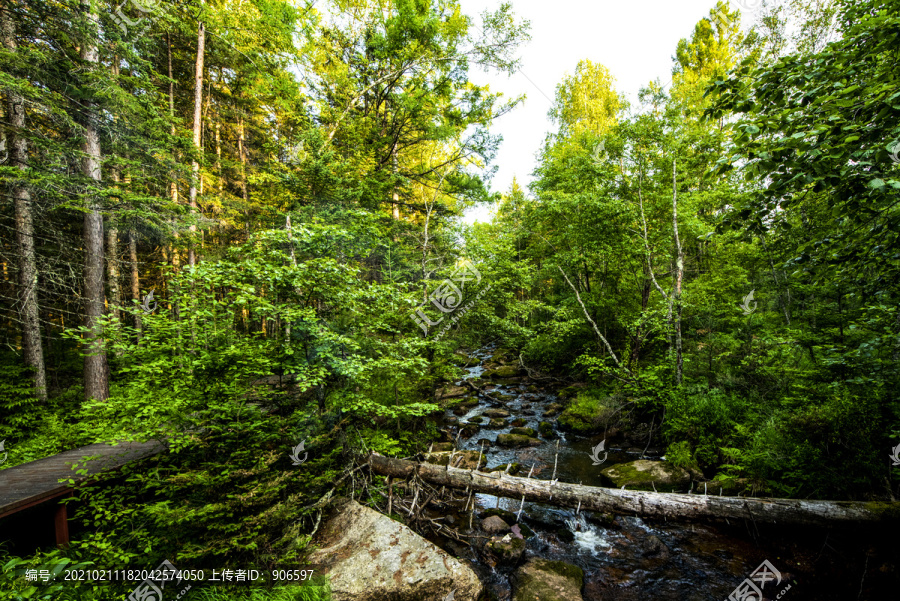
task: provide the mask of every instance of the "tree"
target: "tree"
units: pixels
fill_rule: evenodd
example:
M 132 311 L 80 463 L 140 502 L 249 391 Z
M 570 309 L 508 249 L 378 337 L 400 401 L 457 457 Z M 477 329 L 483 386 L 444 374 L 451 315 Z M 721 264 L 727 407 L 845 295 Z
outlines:
M 17 302 L 26 364 L 33 370 L 35 396 L 42 400 L 47 400 L 47 386 L 38 305 L 38 280 L 32 215 L 31 196 L 26 178 L 28 170 L 28 141 L 24 135 L 25 125 L 25 104 L 22 94 L 13 86 L 6 91 L 11 130 L 8 142 L 10 165 L 22 173 L 22 179 L 10 181 L 10 194 L 15 206 L 15 223 L 18 263 L 18 287 Z M 15 52 L 17 45 L 13 7 L 15 3 L 9 2 L 0 7 L 0 25 L 3 47 L 10 52 Z

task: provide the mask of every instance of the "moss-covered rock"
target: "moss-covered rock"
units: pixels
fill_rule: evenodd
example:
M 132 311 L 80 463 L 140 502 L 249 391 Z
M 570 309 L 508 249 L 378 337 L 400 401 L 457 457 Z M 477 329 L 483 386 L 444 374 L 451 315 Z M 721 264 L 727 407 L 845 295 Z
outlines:
M 546 421 L 539 422 L 539 427 L 538 429 L 541 436 L 545 438 L 552 438 L 556 436 L 556 433 L 551 423 Z
M 437 453 L 442 452 L 448 452 L 454 450 L 454 444 L 451 442 L 434 442 L 431 447 L 431 452 Z
M 624 486 L 636 490 L 653 490 L 655 485 L 656 490 L 660 492 L 671 492 L 687 488 L 691 477 L 684 469 L 676 467 L 664 461 L 637 460 L 628 463 L 613 465 L 601 470 L 601 474 L 617 488 Z
M 530 393 L 536 393 L 540 390 L 538 386 L 534 385 L 529 385 L 526 390 Z
M 510 426 L 517 427 L 523 427 L 527 424 L 527 420 L 523 418 L 517 418 L 510 422 Z
M 603 430 L 614 413 L 613 409 L 609 407 L 598 397 L 588 392 L 582 392 L 569 405 L 557 419 L 560 428 L 567 431 L 571 431 L 583 435 L 587 435 L 599 432 Z
M 483 422 L 484 418 L 481 416 L 475 416 L 468 419 L 468 422 L 471 423 L 479 424 Z
M 453 455 L 453 467 L 458 467 L 462 469 L 479 469 L 487 464 L 487 458 L 482 455 L 479 462 L 479 451 L 469 450 L 464 451 L 438 452 L 426 453 L 425 460 L 426 462 L 438 465 L 446 466 L 450 460 L 451 454 Z
M 478 424 L 467 424 L 462 427 L 460 431 L 460 435 L 464 438 L 469 438 L 473 436 L 479 432 L 481 428 Z
M 543 414 L 544 417 L 553 417 L 557 415 L 562 412 L 565 408 L 564 404 L 556 403 L 550 403 L 547 407 Z
M 533 558 L 517 570 L 514 579 L 513 601 L 579 601 L 583 599 L 581 592 L 584 578 L 584 574 L 581 568 L 568 563 L 537 558 Z
M 448 386 L 438 391 L 438 398 L 442 399 L 446 399 L 459 397 L 463 397 L 469 394 L 470 390 L 468 387 L 458 386 Z
M 520 368 L 514 365 L 501 365 L 493 369 L 491 369 L 483 373 L 482 377 L 488 379 L 504 379 L 517 377 L 525 373 Z
M 506 420 L 499 418 L 492 418 L 486 426 L 487 428 L 492 429 L 502 429 L 508 426 Z
M 530 446 L 538 446 L 543 443 L 538 439 L 523 435 L 508 433 L 510 434 L 500 434 L 497 438 L 497 443 L 501 446 L 509 448 L 514 448 Z
M 575 397 L 582 391 L 586 388 L 586 385 L 582 383 L 578 383 L 564 388 L 557 391 L 557 397 L 561 399 L 567 399 Z
M 502 537 L 496 536 L 491 538 L 485 545 L 485 553 L 492 559 L 496 565 L 505 566 L 513 566 L 518 563 L 524 553 L 526 546 L 525 540 L 511 535 L 507 534 Z
M 509 470 L 507 473 L 514 476 L 518 474 L 521 470 L 521 464 L 517 463 L 513 463 L 511 464 L 502 464 L 492 468 L 489 468 L 484 471 L 491 472 L 506 472 L 507 466 L 509 465 Z
M 485 410 L 482 414 L 487 417 L 492 418 L 506 418 L 510 416 L 510 412 L 508 410 L 500 408 L 490 408 Z
M 533 428 L 521 427 L 515 427 L 511 429 L 510 433 L 520 435 L 531 437 L 533 438 L 536 437 L 536 432 Z

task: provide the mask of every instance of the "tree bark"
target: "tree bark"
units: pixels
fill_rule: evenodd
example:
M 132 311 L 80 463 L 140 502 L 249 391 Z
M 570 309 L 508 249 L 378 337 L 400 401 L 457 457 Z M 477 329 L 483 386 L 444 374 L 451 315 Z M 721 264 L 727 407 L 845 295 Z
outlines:
M 84 387 L 86 400 L 95 399 L 103 402 L 109 396 L 107 356 L 99 322 L 103 314 L 104 304 L 104 257 L 103 218 L 93 192 L 88 190 L 85 200 L 84 233 L 85 260 L 84 269 L 84 324 L 87 331 L 84 365 Z M 96 110 L 92 102 L 85 100 L 83 104 L 87 117 L 84 127 L 82 174 L 99 186 L 101 179 L 101 152 Z M 88 38 L 82 41 L 81 59 L 95 69 L 99 62 L 99 52 L 95 41 L 99 18 L 89 3 L 84 3 L 83 7 L 88 25 Z
M 771 499 L 634 491 L 596 487 L 510 476 L 497 472 L 489 473 L 391 458 L 372 453 L 368 460 L 371 470 L 379 475 L 407 479 L 414 475 L 432 484 L 517 499 L 524 498 L 529 501 L 601 512 L 608 512 L 649 517 L 680 519 L 750 519 L 757 523 L 806 526 L 876 524 L 887 526 L 900 524 L 900 503 Z
M 141 303 L 139 271 L 136 235 L 134 231 L 128 231 L 129 252 L 131 293 L 132 300 L 139 304 Z M 136 340 L 139 344 L 142 334 L 142 320 L 139 312 L 136 312 L 135 317 Z
M 244 206 L 245 218 L 245 231 L 248 241 L 250 237 L 249 196 L 246 174 L 246 150 L 244 121 L 243 114 L 241 114 L 238 123 L 238 148 L 240 163 L 240 182 Z
M 675 308 L 675 317 L 674 321 L 676 358 L 675 373 L 675 381 L 676 387 L 682 383 L 683 375 L 682 323 L 682 305 L 681 301 L 684 267 L 684 255 L 679 235 L 677 205 L 676 162 L 673 158 L 673 228 L 676 260 L 675 279 L 672 296 Z
M 197 52 L 195 66 L 193 125 L 193 145 L 197 154 L 201 153 L 202 109 L 202 93 L 205 50 L 205 24 L 201 19 L 198 23 Z M 192 176 L 189 191 L 189 205 L 193 217 L 197 211 L 197 184 L 200 175 L 198 158 L 196 156 L 192 161 Z M 196 259 L 194 234 L 197 230 L 196 224 L 192 223 L 190 227 L 191 235 L 188 260 L 189 265 L 193 267 L 196 263 Z
M 22 342 L 26 364 L 33 370 L 35 396 L 42 401 L 47 400 L 46 375 L 40 327 L 38 302 L 36 256 L 34 242 L 33 222 L 30 192 L 26 181 L 10 180 L 10 195 L 14 201 L 16 238 L 18 261 L 17 307 L 22 329 Z M 7 92 L 11 128 L 9 142 L 9 165 L 26 175 L 27 170 L 28 142 L 24 135 L 25 123 L 25 107 L 23 97 L 13 88 Z M 8 6 L 2 10 L 2 35 L 4 47 L 8 50 L 16 51 L 15 25 Z

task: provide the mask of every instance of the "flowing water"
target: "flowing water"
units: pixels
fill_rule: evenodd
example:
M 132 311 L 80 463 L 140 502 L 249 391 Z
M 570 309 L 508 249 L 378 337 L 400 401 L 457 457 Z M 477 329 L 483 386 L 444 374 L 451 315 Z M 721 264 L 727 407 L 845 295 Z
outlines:
M 779 571 L 783 581 L 764 586 L 764 599 L 803 600 L 900 599 L 896 549 L 900 533 L 811 530 L 792 530 L 749 523 L 715 525 L 601 515 L 487 495 L 477 494 L 477 513 L 496 507 L 520 515 L 519 521 L 535 533 L 527 539 L 525 556 L 564 561 L 581 567 L 585 574 L 583 593 L 585 601 L 632 600 L 689 601 L 726 599 L 766 559 Z M 458 417 L 458 427 L 492 407 L 501 407 L 509 411 L 506 428 L 487 429 L 485 420 L 475 435 L 457 438 L 459 449 L 484 451 L 488 468 L 518 462 L 522 469 L 518 475 L 550 480 L 555 466 L 558 480 L 594 486 L 608 485 L 599 472 L 608 466 L 641 458 L 659 459 L 660 449 L 608 446 L 608 457 L 601 466 L 594 465 L 590 451 L 604 436 L 584 437 L 558 431 L 554 419 L 542 417 L 546 406 L 558 400 L 552 389 L 526 379 L 495 380 L 487 388 L 492 397 L 504 399 L 501 405 L 480 397 L 478 404 Z M 469 559 L 496 599 L 503 601 L 512 599 L 515 567 L 496 567 L 478 550 L 479 544 L 466 545 L 447 539 L 436 541 L 454 554 Z M 514 419 L 524 420 L 524 426 L 537 430 L 541 421 L 550 421 L 554 427 L 553 437 L 541 437 L 541 446 L 508 450 L 496 444 L 497 436 L 510 431 Z M 494 349 L 486 348 L 471 354 L 483 363 L 466 369 L 465 379 L 480 379 Z M 465 523 L 468 514 L 457 513 L 455 523 Z M 452 424 L 454 416 L 449 410 L 443 420 Z M 753 597 L 737 597 L 749 601 L 762 601 Z

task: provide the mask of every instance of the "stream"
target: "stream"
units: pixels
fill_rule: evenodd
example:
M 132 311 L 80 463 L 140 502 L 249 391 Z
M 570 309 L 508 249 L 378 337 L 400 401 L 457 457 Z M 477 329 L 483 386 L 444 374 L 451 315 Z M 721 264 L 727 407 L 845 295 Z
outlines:
M 897 544 L 900 533 L 844 531 L 828 529 L 787 529 L 751 523 L 690 523 L 597 514 L 526 502 L 484 494 L 476 494 L 476 516 L 483 517 L 485 511 L 496 508 L 517 514 L 521 510 L 519 521 L 535 533 L 526 539 L 526 551 L 519 565 L 531 557 L 563 561 L 580 567 L 584 572 L 583 600 L 587 601 L 632 600 L 710 601 L 726 599 L 765 559 L 780 572 L 782 583 L 765 587 L 763 599 L 818 600 L 900 599 Z M 608 456 L 603 465 L 593 465 L 591 450 L 604 436 L 585 437 L 558 430 L 555 418 L 542 416 L 547 406 L 559 400 L 553 387 L 520 377 L 480 382 L 492 397 L 504 399 L 501 406 L 479 396 L 478 403 L 459 415 L 448 409 L 440 421 L 456 440 L 458 450 L 484 450 L 488 470 L 502 464 L 519 463 L 521 471 L 516 475 L 551 480 L 555 460 L 558 481 L 608 487 L 600 472 L 611 465 L 641 459 L 660 460 L 661 448 L 607 444 Z M 494 566 L 480 550 L 483 540 L 470 545 L 441 537 L 432 540 L 453 554 L 470 560 L 489 592 L 497 601 L 511 601 L 514 587 L 516 566 Z M 540 436 L 541 446 L 507 449 L 496 444 L 498 435 L 511 432 L 512 421 L 538 431 L 541 421 L 553 424 L 553 436 Z M 504 428 L 487 428 L 487 418 L 473 426 L 470 420 L 498 406 L 510 412 Z M 495 349 L 488 347 L 469 354 L 480 361 L 479 365 L 465 368 L 465 379 L 479 380 Z M 441 517 L 459 525 L 469 520 L 461 505 L 450 519 L 437 512 L 431 517 Z M 762 601 L 752 595 L 739 600 Z M 653 445 L 659 444 L 654 434 Z

